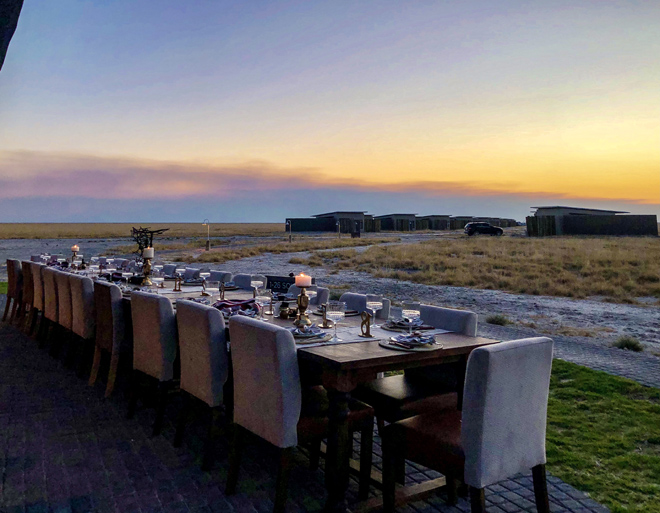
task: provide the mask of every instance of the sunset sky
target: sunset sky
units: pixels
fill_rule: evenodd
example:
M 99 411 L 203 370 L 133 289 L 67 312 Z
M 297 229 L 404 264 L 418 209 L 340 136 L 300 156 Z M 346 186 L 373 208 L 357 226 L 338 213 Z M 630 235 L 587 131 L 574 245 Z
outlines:
M 392 212 L 513 217 L 523 221 L 531 206 L 554 204 L 615 209 L 660 215 L 660 1 L 551 1 L 347 0 L 311 1 L 27 0 L 0 76 L 0 221 L 267 221 L 334 210 L 368 210 L 379 215 Z

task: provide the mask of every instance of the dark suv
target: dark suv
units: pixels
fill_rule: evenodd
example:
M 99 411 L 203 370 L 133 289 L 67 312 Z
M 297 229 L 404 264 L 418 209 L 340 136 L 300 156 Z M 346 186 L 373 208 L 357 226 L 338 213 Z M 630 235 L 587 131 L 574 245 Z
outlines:
M 498 227 L 493 226 L 488 223 L 484 222 L 472 222 L 465 225 L 465 229 L 464 230 L 467 235 L 470 236 L 477 234 L 483 234 L 499 236 L 503 235 L 503 229 Z

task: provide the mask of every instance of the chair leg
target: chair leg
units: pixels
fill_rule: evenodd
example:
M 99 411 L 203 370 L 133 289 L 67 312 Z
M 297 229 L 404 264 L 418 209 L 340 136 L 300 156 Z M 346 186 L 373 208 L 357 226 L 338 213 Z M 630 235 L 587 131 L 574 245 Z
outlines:
M 447 500 L 448 504 L 452 505 L 452 506 L 457 504 L 457 500 L 459 481 L 455 478 L 453 476 L 447 475 L 446 478 L 447 496 Z
M 399 453 L 395 461 L 395 470 L 396 482 L 404 486 L 406 481 L 405 466 L 405 457 Z
M 128 408 L 127 418 L 131 420 L 134 416 L 137 404 L 138 396 L 138 389 L 140 378 L 139 371 L 133 370 L 131 378 L 131 382 L 129 395 Z
M 535 498 L 538 513 L 549 513 L 550 511 L 545 466 L 543 463 L 532 468 Z
M 169 386 L 169 382 L 159 382 L 158 389 L 158 395 L 156 409 L 156 416 L 155 421 L 153 427 L 152 436 L 158 436 L 161 431 L 164 418 L 165 411 L 167 403 L 167 398 Z
M 6 298 L 6 304 L 2 320 L 4 322 L 7 320 L 9 312 L 10 312 L 11 308 L 12 299 L 7 295 Z
M 384 426 L 384 421 L 382 418 L 378 417 L 376 419 L 378 434 L 382 437 Z
M 292 459 L 293 447 L 279 448 L 279 464 L 277 480 L 275 501 L 273 511 L 275 513 L 285 513 L 286 505 L 288 494 L 288 483 Z
M 244 433 L 242 428 L 237 424 L 232 424 L 233 434 L 233 443 L 230 450 L 228 476 L 225 491 L 227 495 L 232 495 L 236 493 L 239 472 L 242 456 L 245 433 Z
M 27 327 L 26 327 L 28 336 L 32 336 L 35 332 L 35 331 L 38 315 L 38 310 L 35 308 L 31 308 L 28 318 Z
M 320 458 L 321 454 L 321 446 L 322 440 L 318 439 L 311 442 L 309 450 L 310 468 L 311 471 L 316 471 L 319 467 Z
M 221 415 L 222 413 L 222 407 L 215 407 L 210 409 L 209 427 L 207 437 L 205 442 L 204 455 L 202 465 L 202 471 L 208 471 L 212 469 L 215 459 L 215 448 Z
M 479 489 L 470 486 L 470 493 L 471 513 L 486 513 L 485 502 L 485 494 L 483 488 Z
M 106 398 L 110 397 L 114 389 L 115 384 L 118 370 L 119 358 L 119 354 L 114 352 L 111 355 L 109 370 L 108 375 L 108 379 L 107 383 L 104 397 Z
M 94 354 L 92 368 L 90 374 L 89 380 L 88 382 L 89 386 L 93 386 L 97 379 L 101 361 L 102 354 L 102 350 L 100 346 L 96 346 Z
M 397 453 L 396 445 L 386 433 L 382 438 L 382 464 L 383 468 L 382 477 L 383 507 L 384 513 L 393 513 L 395 509 L 396 467 L 396 462 L 399 457 Z
M 361 431 L 360 465 L 359 484 L 359 489 L 358 496 L 359 500 L 367 500 L 369 493 L 369 489 L 371 474 L 373 451 L 373 419 L 370 419 L 366 424 Z

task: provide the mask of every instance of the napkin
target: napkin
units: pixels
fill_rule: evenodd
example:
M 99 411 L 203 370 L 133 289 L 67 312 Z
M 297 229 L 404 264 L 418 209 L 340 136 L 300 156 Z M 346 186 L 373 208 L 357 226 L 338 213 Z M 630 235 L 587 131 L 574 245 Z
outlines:
M 416 346 L 432 344 L 436 341 L 433 336 L 425 336 L 419 332 L 415 332 L 411 335 L 400 335 L 393 337 L 396 342 L 407 345 L 412 346 Z
M 325 332 L 318 327 L 314 324 L 310 325 L 312 326 L 306 327 L 294 327 L 288 328 L 291 333 L 295 336 L 303 336 L 307 337 L 316 336 L 320 336 L 325 335 Z
M 413 321 L 406 318 L 399 319 L 394 319 L 388 320 L 387 325 L 389 327 L 401 329 L 407 329 L 412 328 L 416 330 L 431 330 L 435 329 L 434 327 L 429 325 L 425 325 L 421 319 L 417 319 Z
M 212 306 L 220 310 L 226 318 L 235 315 L 245 315 L 253 317 L 258 313 L 259 309 L 254 299 L 250 299 L 246 300 L 217 300 Z

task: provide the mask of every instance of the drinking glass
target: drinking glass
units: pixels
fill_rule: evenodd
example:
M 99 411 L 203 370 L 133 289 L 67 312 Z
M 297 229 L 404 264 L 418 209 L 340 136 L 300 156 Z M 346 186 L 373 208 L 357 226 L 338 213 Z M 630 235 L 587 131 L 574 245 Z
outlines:
M 131 277 L 133 277 L 133 273 L 131 272 L 122 272 L 121 274 L 123 279 L 125 280 L 127 284 L 128 284 Z
M 382 310 L 383 306 L 382 300 L 372 299 L 374 300 L 368 300 L 366 304 L 367 309 L 371 310 L 373 313 L 372 323 L 372 327 L 378 327 L 376 324 L 376 315 L 378 311 Z
M 164 281 L 164 278 L 162 277 L 156 277 L 152 276 L 151 280 L 154 285 L 156 288 L 156 293 L 158 293 L 158 290 L 161 286 Z
M 345 302 L 337 301 L 329 301 L 327 304 L 326 317 L 331 320 L 334 324 L 334 337 L 330 340 L 333 342 L 340 342 L 343 340 L 338 338 L 337 333 L 337 328 L 339 321 L 343 320 L 345 316 L 346 304 Z
M 264 311 L 266 306 L 270 304 L 271 298 L 267 289 L 260 292 L 260 295 L 255 296 L 255 300 L 260 307 L 260 314 L 259 319 L 265 322 L 268 322 L 268 319 L 264 318 Z
M 402 314 L 404 318 L 408 320 L 409 326 L 409 335 L 413 334 L 412 333 L 412 327 L 415 321 L 420 318 L 420 303 L 412 301 L 404 301 L 403 303 Z
M 89 268 L 91 274 L 94 275 L 98 275 L 99 273 L 99 265 L 90 265 Z

